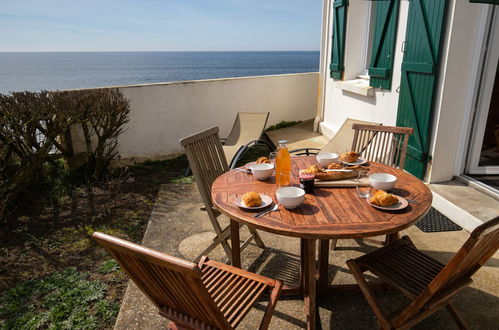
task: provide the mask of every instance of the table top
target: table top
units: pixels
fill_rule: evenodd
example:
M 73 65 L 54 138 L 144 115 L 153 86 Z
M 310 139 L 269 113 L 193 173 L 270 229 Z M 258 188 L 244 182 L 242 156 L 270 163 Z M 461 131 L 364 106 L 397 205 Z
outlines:
M 260 218 L 253 218 L 256 212 L 242 210 L 233 203 L 235 198 L 247 192 L 252 191 L 269 195 L 276 202 L 275 192 L 277 188 L 274 175 L 269 181 L 258 181 L 250 174 L 234 170 L 225 173 L 216 179 L 212 187 L 212 199 L 216 208 L 235 221 L 253 226 L 259 229 L 281 235 L 311 239 L 358 238 L 381 235 L 399 231 L 412 225 L 428 212 L 432 202 L 432 193 L 424 183 L 412 175 L 399 169 L 373 162 L 369 162 L 370 173 L 390 173 L 397 177 L 396 186 L 389 192 L 415 201 L 419 204 L 410 203 L 405 209 L 397 211 L 384 211 L 370 206 L 365 199 L 358 197 L 355 188 L 349 187 L 321 188 L 316 187 L 313 194 L 306 194 L 304 202 L 297 209 L 289 210 L 280 205 L 279 211 L 273 212 Z M 299 186 L 299 170 L 317 163 L 314 156 L 292 157 L 292 172 L 291 185 Z

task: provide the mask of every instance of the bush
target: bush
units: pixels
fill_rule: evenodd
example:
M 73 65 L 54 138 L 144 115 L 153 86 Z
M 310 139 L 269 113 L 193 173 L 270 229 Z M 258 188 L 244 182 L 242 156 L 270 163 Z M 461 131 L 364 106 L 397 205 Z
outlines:
M 129 103 L 118 89 L 98 89 L 96 90 L 57 92 L 15 92 L 9 95 L 0 95 L 0 219 L 4 217 L 5 210 L 16 201 L 25 192 L 30 191 L 30 187 L 36 186 L 41 182 L 59 181 L 59 177 L 47 181 L 47 176 L 51 174 L 60 175 L 54 169 L 59 167 L 58 162 L 63 159 L 67 169 L 71 170 L 71 174 L 80 176 L 85 180 L 99 180 L 106 172 L 112 160 L 117 157 L 117 139 L 129 119 Z M 80 127 L 84 137 L 84 147 L 80 150 L 75 150 L 71 132 Z

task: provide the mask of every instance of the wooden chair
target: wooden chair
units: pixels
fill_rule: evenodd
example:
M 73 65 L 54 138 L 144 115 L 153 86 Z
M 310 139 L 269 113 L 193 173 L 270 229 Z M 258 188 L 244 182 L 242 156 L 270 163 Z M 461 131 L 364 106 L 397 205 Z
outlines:
M 218 221 L 218 217 L 222 214 L 213 207 L 213 203 L 211 197 L 211 188 L 214 181 L 217 177 L 229 170 L 229 169 L 218 134 L 219 130 L 217 126 L 184 138 L 180 140 L 180 144 L 185 148 L 190 167 L 193 173 L 207 213 L 215 231 L 216 235 L 213 241 L 193 262 L 198 262 L 202 256 L 206 255 L 211 251 L 220 243 L 223 247 L 230 262 L 232 262 L 231 257 L 231 249 L 227 241 L 230 236 L 230 224 L 223 229 Z M 262 248 L 266 248 L 256 229 L 249 227 L 251 234 L 249 238 L 241 245 L 241 251 L 254 239 L 256 244 Z
M 223 150 L 225 154 L 226 158 L 229 162 L 229 167 L 232 169 L 236 167 L 238 161 L 250 147 L 258 144 L 265 145 L 269 150 L 269 151 L 273 149 L 268 142 L 261 138 L 267 123 L 269 112 L 238 112 L 229 136 L 225 139 L 221 139 L 223 146 Z
M 414 129 L 409 127 L 400 127 L 364 124 L 356 124 L 351 125 L 354 131 L 354 135 L 351 150 L 359 153 L 364 158 L 370 161 L 374 161 L 402 169 L 404 168 L 409 137 L 413 133 Z
M 409 137 L 415 129 L 407 127 L 399 127 L 378 125 L 359 123 L 353 123 L 351 126 L 354 132 L 351 150 L 358 153 L 367 160 L 374 161 L 402 169 L 404 168 Z M 386 234 L 385 244 L 398 239 L 398 233 Z M 335 238 L 331 242 L 332 249 L 336 249 L 337 241 Z
M 156 306 L 159 310 L 159 314 L 169 319 L 168 329 L 234 329 L 241 321 L 264 292 L 270 293 L 270 299 L 259 329 L 267 329 L 269 324 L 282 288 L 282 282 L 265 277 L 217 262 L 204 257 L 196 264 L 111 236 L 96 231 L 92 237 L 108 251 L 139 288 Z
M 417 250 L 412 242 L 407 236 L 373 252 L 353 260 L 348 260 L 347 264 L 356 280 L 367 301 L 376 315 L 378 321 L 383 329 L 407 329 L 445 306 L 460 328 L 467 329 L 465 322 L 452 302 L 454 296 L 472 282 L 471 276 L 499 249 L 499 217 L 492 220 L 481 225 L 472 232 L 469 238 L 452 259 L 445 265 Z M 362 275 L 365 271 L 369 271 L 398 290 L 412 301 L 394 317 L 389 318 L 380 308 L 373 292 Z

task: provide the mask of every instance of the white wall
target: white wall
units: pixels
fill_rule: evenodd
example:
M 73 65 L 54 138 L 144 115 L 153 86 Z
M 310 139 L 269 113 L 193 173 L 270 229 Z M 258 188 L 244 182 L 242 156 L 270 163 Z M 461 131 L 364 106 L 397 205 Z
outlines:
M 487 5 L 478 4 L 460 0 L 454 0 L 449 3 L 448 22 L 444 36 L 440 69 L 440 78 L 437 84 L 436 96 L 430 153 L 433 159 L 428 178 L 430 182 L 440 182 L 449 180 L 453 177 L 462 173 L 467 143 L 471 121 L 471 113 L 477 76 L 479 71 L 477 58 L 480 57 L 480 44 L 484 38 L 480 31 L 480 27 L 484 22 L 483 10 Z
M 328 74 L 326 85 L 324 120 L 321 124 L 323 134 L 330 136 L 335 134 L 346 118 L 351 118 L 382 123 L 386 125 L 395 125 L 398 102 L 398 95 L 396 91 L 400 84 L 401 74 L 401 66 L 403 54 L 401 51 L 402 43 L 405 38 L 408 5 L 408 1 L 401 1 L 400 5 L 399 20 L 393 68 L 392 90 L 376 90 L 374 97 L 365 96 L 342 90 L 337 83 Z M 365 30 L 368 23 L 367 16 L 368 1 L 349 1 L 346 35 L 346 42 L 344 66 L 345 66 L 344 80 L 356 79 L 357 75 L 361 74 L 364 68 L 364 53 L 367 43 Z M 331 52 L 329 44 L 327 49 L 321 49 L 327 53 L 330 62 Z M 329 31 L 329 37 L 332 38 L 332 31 Z M 329 19 L 332 20 L 332 14 Z
M 130 121 L 125 131 L 119 136 L 119 152 L 121 157 L 138 159 L 151 158 L 162 158 L 183 151 L 178 141 L 183 137 L 214 126 L 219 126 L 221 138 L 228 135 L 238 112 L 270 112 L 268 126 L 282 121 L 301 120 L 314 118 L 316 112 L 318 73 L 296 74 L 222 79 L 165 83 L 120 87 L 125 97 L 130 99 L 131 108 Z
M 472 3 L 466 0 L 449 0 L 446 25 L 442 42 L 439 78 L 436 87 L 430 143 L 430 153 L 433 159 L 425 179 L 430 182 L 447 181 L 462 173 L 471 126 L 471 110 L 477 82 L 476 78 L 479 71 L 478 62 L 480 51 L 479 45 L 483 38 L 484 12 L 488 5 Z M 396 125 L 396 120 L 399 95 L 396 91 L 400 84 L 403 54 L 401 49 L 405 36 L 409 2 L 401 0 L 393 70 L 392 87 L 391 91 L 381 91 L 377 90 L 374 97 L 363 96 L 342 90 L 337 83 L 327 75 L 326 82 L 324 120 L 320 125 L 323 134 L 333 136 L 346 118 L 352 118 L 382 123 L 386 125 Z M 345 80 L 355 79 L 357 74 L 361 72 L 364 64 L 362 62 L 364 49 L 367 42 L 364 30 L 367 23 L 366 12 L 367 1 L 350 1 L 347 22 L 345 58 Z M 327 53 L 330 62 L 331 50 L 329 44 L 320 51 Z M 330 29 L 328 38 L 333 37 Z M 332 14 L 328 19 L 332 20 Z

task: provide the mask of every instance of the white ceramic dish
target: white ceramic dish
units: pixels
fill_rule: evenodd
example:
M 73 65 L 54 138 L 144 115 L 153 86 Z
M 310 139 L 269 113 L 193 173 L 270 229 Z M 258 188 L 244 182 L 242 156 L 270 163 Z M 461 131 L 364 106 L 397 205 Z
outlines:
M 305 192 L 303 189 L 296 187 L 281 187 L 276 192 L 278 203 L 282 204 L 286 209 L 293 209 L 299 206 L 304 200 Z
M 274 169 L 274 164 L 263 163 L 261 164 L 255 164 L 251 165 L 250 169 L 254 177 L 259 180 L 263 181 L 267 180 L 272 176 Z
M 363 158 L 358 157 L 360 158 L 356 159 L 358 160 L 354 162 L 348 162 L 342 161 L 340 160 L 341 163 L 348 165 L 362 165 L 368 162 L 367 161 L 367 160 Z
M 316 159 L 319 164 L 323 167 L 327 167 L 330 164 L 337 161 L 339 156 L 335 153 L 320 153 L 316 155 Z
M 393 211 L 399 210 L 403 209 L 408 206 L 408 201 L 402 197 L 401 196 L 393 195 L 398 198 L 399 201 L 396 203 L 390 206 L 381 206 L 375 205 L 369 202 L 369 198 L 367 198 L 367 200 L 368 204 L 375 208 L 384 210 Z
M 391 174 L 385 173 L 374 173 L 369 176 L 369 181 L 371 186 L 376 189 L 379 190 L 383 190 L 387 191 L 393 188 L 397 180 L 397 177 Z
M 251 166 L 256 164 L 256 161 L 252 161 L 254 162 L 250 162 L 244 165 L 245 168 L 247 169 L 251 169 Z
M 258 210 L 267 207 L 273 203 L 273 201 L 271 197 L 267 195 L 263 194 L 259 194 L 262 200 L 262 204 L 260 206 L 254 207 L 250 207 L 246 206 L 242 200 L 242 195 L 234 199 L 234 204 L 239 207 L 243 209 L 250 210 Z

